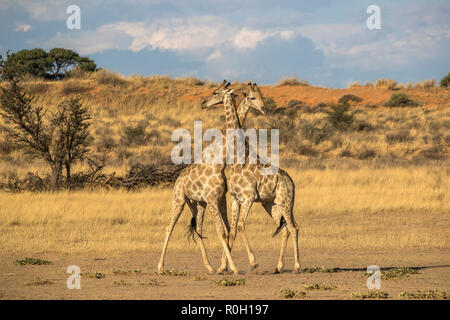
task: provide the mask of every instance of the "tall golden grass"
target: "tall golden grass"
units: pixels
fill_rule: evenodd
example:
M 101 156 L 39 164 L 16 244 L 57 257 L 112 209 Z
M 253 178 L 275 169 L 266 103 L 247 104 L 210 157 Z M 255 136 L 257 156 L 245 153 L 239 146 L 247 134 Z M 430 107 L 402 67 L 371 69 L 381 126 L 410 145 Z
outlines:
M 299 238 L 300 248 L 326 249 L 351 248 L 363 249 L 424 248 L 449 248 L 450 205 L 449 167 L 438 167 L 390 168 L 328 169 L 289 170 L 296 185 L 295 217 L 300 229 Z M 160 251 L 169 218 L 171 205 L 171 189 L 155 188 L 137 192 L 115 191 L 88 191 L 45 193 L 24 193 L 16 194 L 0 192 L 0 241 L 3 253 L 17 252 L 76 253 L 84 252 L 115 253 L 135 251 Z M 276 226 L 257 202 L 253 207 L 248 220 L 247 233 L 255 249 L 278 249 L 280 238 L 270 238 Z M 170 245 L 170 250 L 196 249 L 196 244 L 186 239 L 185 234 L 191 215 L 187 206 L 176 227 Z M 212 220 L 207 211 L 204 232 L 207 248 L 217 250 L 221 249 Z M 236 245 L 237 250 L 244 248 L 238 238 Z

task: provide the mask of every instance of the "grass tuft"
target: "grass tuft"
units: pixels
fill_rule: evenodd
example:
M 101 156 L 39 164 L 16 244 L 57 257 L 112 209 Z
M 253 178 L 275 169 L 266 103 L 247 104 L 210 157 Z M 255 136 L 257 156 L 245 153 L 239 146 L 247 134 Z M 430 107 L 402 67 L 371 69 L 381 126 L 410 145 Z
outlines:
M 154 273 L 158 275 L 169 276 L 187 276 L 188 274 L 187 272 L 183 270 L 172 269 L 170 270 L 165 270 L 161 272 L 156 272 Z
M 288 288 L 283 288 L 279 290 L 279 295 L 284 298 L 297 298 L 304 297 L 308 294 L 306 292 Z
M 368 291 L 364 292 L 359 292 L 355 293 L 355 292 L 351 294 L 352 298 L 363 299 L 386 299 L 389 297 L 388 293 L 387 293 L 383 291 Z
M 26 265 L 49 265 L 53 264 L 51 261 L 43 260 L 39 258 L 32 258 L 28 257 L 26 258 L 21 260 L 17 260 L 13 263 L 21 266 Z
M 432 289 L 428 290 L 423 290 L 425 291 L 418 290 L 414 293 L 408 292 L 401 292 L 398 296 L 402 298 L 413 299 L 450 299 L 450 294 L 446 292 L 442 291 L 441 293 L 438 289 Z
M 46 279 L 42 279 L 38 277 L 37 277 L 32 280 L 28 282 L 25 283 L 26 286 L 34 286 L 47 285 L 51 285 L 54 283 L 51 281 Z
M 215 283 L 218 285 L 226 287 L 231 286 L 238 286 L 245 285 L 245 279 L 241 278 L 242 279 L 223 278 L 223 279 L 216 280 Z
M 337 288 L 336 286 L 332 285 L 328 285 L 324 283 L 315 283 L 313 284 L 304 286 L 305 290 L 332 290 Z

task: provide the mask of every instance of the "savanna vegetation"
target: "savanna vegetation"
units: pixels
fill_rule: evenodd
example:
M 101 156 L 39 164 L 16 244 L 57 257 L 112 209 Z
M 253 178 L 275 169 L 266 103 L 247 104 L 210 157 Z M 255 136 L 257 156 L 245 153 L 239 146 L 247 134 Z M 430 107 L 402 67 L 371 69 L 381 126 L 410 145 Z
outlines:
M 14 84 L 4 77 L 2 83 L 2 131 L 0 135 L 0 202 L 0 239 L 4 250 L 61 252 L 159 250 L 170 210 L 171 192 L 170 183 L 131 192 L 113 183 L 114 179 L 126 177 L 136 164 L 158 166 L 169 163 L 173 144 L 170 140 L 172 131 L 180 127 L 192 130 L 194 120 L 203 119 L 203 128 L 221 127 L 225 119 L 219 109 L 207 111 L 200 109 L 201 102 L 217 84 L 193 78 L 171 78 L 167 76 L 136 76 L 124 77 L 112 71 L 73 68 L 69 75 L 57 81 L 21 75 L 20 81 Z M 449 196 L 450 94 L 447 88 L 421 84 L 408 86 L 382 79 L 374 85 L 352 85 L 347 89 L 331 89 L 311 86 L 306 81 L 289 78 L 273 86 L 260 86 L 270 113 L 265 116 L 253 113 L 248 116 L 247 127 L 264 128 L 280 128 L 281 164 L 295 180 L 297 197 L 294 212 L 300 224 L 301 247 L 306 248 L 448 248 L 450 240 L 444 231 L 449 227 Z M 248 226 L 250 240 L 258 249 L 278 248 L 278 239 L 268 238 L 274 227 L 258 203 L 250 215 Z M 83 184 L 75 190 L 70 190 L 70 181 L 90 174 L 103 176 L 102 184 Z M 78 124 L 78 149 L 67 149 L 68 130 L 58 124 Z M 8 106 L 8 92 L 32 94 L 20 96 L 25 118 Z M 186 244 L 184 232 L 176 231 L 170 246 L 181 249 L 195 244 Z M 208 245 L 219 249 L 212 222 L 207 219 L 205 234 L 210 234 Z M 188 224 L 189 215 L 183 215 L 179 230 Z M 24 127 L 41 129 L 21 136 Z M 233 83 L 238 90 L 245 90 L 245 84 Z M 34 189 L 37 177 L 44 186 Z M 60 180 L 55 183 L 54 165 Z

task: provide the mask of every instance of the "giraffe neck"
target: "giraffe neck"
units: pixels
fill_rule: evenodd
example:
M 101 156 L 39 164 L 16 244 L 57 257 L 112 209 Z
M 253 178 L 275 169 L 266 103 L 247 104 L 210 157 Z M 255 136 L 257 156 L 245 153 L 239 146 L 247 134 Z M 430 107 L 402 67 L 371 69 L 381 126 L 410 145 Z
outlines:
M 246 103 L 246 99 L 247 101 L 246 97 L 239 105 L 237 108 L 238 119 L 240 124 L 241 129 L 242 128 L 244 127 L 244 123 L 249 110 L 249 106 Z
M 224 97 L 224 102 L 223 100 L 226 119 L 226 122 L 225 129 L 238 129 L 241 127 L 239 119 L 237 113 L 234 100 L 231 94 L 226 94 Z

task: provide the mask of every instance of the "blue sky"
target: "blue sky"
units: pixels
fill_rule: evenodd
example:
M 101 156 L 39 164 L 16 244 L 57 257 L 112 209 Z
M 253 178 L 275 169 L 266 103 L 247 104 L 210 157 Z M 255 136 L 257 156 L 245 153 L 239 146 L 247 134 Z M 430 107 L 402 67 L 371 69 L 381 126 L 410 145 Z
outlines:
M 340 88 L 354 81 L 374 81 L 379 78 L 392 78 L 400 82 L 417 81 L 433 78 L 439 80 L 450 71 L 450 1 L 416 0 L 403 1 L 373 0 L 321 0 L 313 1 L 289 0 L 285 1 L 251 0 L 180 0 L 176 1 L 138 0 L 123 1 L 113 0 L 63 1 L 49 0 L 0 0 L 0 49 L 2 53 L 38 47 L 48 49 L 55 47 L 71 48 L 94 59 L 99 66 L 114 70 L 127 76 L 133 74 L 165 74 L 173 76 L 191 76 L 218 81 L 223 79 L 244 81 L 252 80 L 262 84 L 274 84 L 282 77 L 293 76 L 309 80 L 312 84 Z M 81 8 L 81 30 L 69 30 L 66 26 L 66 8 L 73 3 Z M 367 7 L 374 4 L 381 8 L 381 30 L 370 30 L 366 27 Z

